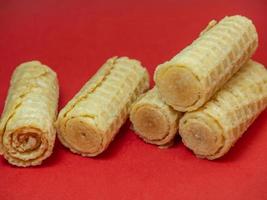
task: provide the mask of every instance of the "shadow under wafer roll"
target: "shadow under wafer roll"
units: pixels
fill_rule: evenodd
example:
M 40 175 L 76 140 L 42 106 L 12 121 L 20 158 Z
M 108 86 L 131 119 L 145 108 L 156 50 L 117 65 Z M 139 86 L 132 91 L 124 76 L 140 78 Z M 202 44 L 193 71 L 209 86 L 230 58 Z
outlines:
M 41 164 L 43 160 L 50 156 L 53 150 L 55 140 L 56 132 L 54 125 L 57 113 L 58 97 L 59 93 L 58 84 L 56 73 L 46 66 L 37 61 L 33 61 L 24 63 L 17 67 L 12 76 L 9 90 L 1 120 L 0 127 L 0 144 L 1 152 L 8 161 L 11 164 L 24 167 L 28 166 Z
M 195 153 L 198 157 L 210 159 L 215 159 L 220 157 L 227 153 L 234 144 L 238 140 L 257 117 L 267 106 L 267 71 L 264 66 L 251 60 L 245 64 L 236 75 L 231 78 L 229 82 L 224 85 L 222 89 L 215 94 L 213 98 L 202 107 L 195 111 L 186 113 L 180 120 L 179 128 L 179 132 L 182 138 L 183 143 Z
M 184 49 L 170 60 L 158 66 L 154 75 L 154 79 L 161 95 L 164 101 L 175 109 L 182 112 L 195 110 L 203 105 L 221 87 L 231 78 L 233 74 L 237 72 L 243 64 L 245 64 L 255 51 L 258 45 L 258 36 L 252 21 L 245 17 L 241 16 L 232 16 L 230 17 L 226 17 L 217 24 L 213 20 L 209 25 L 192 44 Z
M 83 156 L 96 156 L 105 150 L 113 139 L 128 116 L 131 104 L 137 99 L 137 97 L 149 88 L 149 77 L 146 69 L 142 67 L 140 62 L 126 57 L 117 58 L 115 57 L 108 60 L 88 82 L 83 87 L 71 101 L 60 111 L 57 123 L 58 136 L 63 145 L 69 148 L 72 152 L 80 154 Z
M 141 96 L 133 105 L 131 109 L 130 115 L 130 119 L 133 125 L 134 130 L 145 142 L 162 146 L 166 146 L 171 145 L 173 141 L 178 129 L 179 120 L 182 115 L 182 113 L 174 110 L 168 105 L 163 102 L 158 93 L 158 89 L 155 87 L 146 93 Z

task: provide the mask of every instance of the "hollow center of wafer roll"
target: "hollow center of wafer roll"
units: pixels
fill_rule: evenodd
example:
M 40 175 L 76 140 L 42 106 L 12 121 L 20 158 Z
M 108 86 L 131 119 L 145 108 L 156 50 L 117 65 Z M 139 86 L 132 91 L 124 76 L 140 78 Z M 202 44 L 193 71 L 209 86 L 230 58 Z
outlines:
M 19 129 L 12 134 L 12 145 L 14 149 L 16 149 L 17 152 L 24 153 L 28 152 L 33 151 L 38 148 L 41 144 L 41 138 L 38 130 L 37 129 L 27 128 L 21 128 L 23 129 Z
M 221 133 L 221 130 L 216 123 L 209 121 L 203 121 L 199 119 L 187 119 L 180 127 L 180 135 L 182 136 L 182 140 L 185 145 L 192 150 L 200 157 L 204 157 L 214 155 L 222 147 L 223 143 L 223 137 Z
M 134 125 L 134 129 L 136 130 L 139 135 L 149 142 L 150 141 L 158 141 L 164 139 L 164 138 L 168 132 L 169 129 L 168 122 L 164 114 L 160 112 L 161 111 L 149 105 L 145 105 L 137 109 L 137 111 L 133 114 L 132 119 Z
M 182 108 L 191 106 L 199 100 L 200 88 L 200 83 L 196 76 L 190 71 L 182 67 L 173 66 L 163 73 L 159 79 L 158 77 L 158 83 L 157 85 L 159 89 L 161 95 L 166 102 L 167 103 L 176 109 L 182 111 L 186 111 L 180 109 Z
M 101 150 L 102 146 L 102 138 L 101 134 L 96 131 L 93 126 L 89 123 L 82 117 L 78 117 L 69 120 L 66 125 L 66 131 L 64 131 L 64 138 L 66 141 L 71 147 L 72 148 L 81 153 L 88 154 L 92 154 L 96 153 Z

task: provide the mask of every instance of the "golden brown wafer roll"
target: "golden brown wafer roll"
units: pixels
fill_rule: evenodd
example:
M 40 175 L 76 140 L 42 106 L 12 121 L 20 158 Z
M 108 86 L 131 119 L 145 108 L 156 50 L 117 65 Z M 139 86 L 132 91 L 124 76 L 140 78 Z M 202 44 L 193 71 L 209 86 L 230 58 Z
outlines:
M 244 63 L 248 61 L 248 60 L 256 50 L 258 43 L 258 38 L 257 33 L 252 21 L 242 16 L 232 16 L 230 17 L 226 17 L 217 24 L 213 20 L 204 31 L 202 31 L 198 39 L 179 53 L 169 61 L 158 66 L 154 76 L 155 82 L 164 101 L 178 111 L 193 111 L 200 107 L 225 83 L 230 79 L 233 74 L 237 72 Z
M 92 79 L 88 81 L 73 99 L 60 111 L 57 123 L 58 136 L 61 142 L 73 152 L 86 156 L 96 156 L 105 150 L 113 139 L 120 128 L 127 118 L 129 113 L 129 110 L 131 105 L 141 93 L 148 89 L 149 85 L 149 77 L 146 69 L 142 67 L 139 61 L 130 59 L 126 57 L 117 58 L 115 57 L 108 60 L 93 77 Z
M 133 127 L 136 132 L 145 142 L 153 144 L 165 146 L 171 144 L 177 132 L 178 128 L 179 120 L 182 115 L 182 113 L 176 111 L 162 101 L 158 93 L 158 89 L 155 87 L 147 92 L 134 103 L 131 109 L 130 115 L 130 119 L 133 125 Z
M 12 77 L 5 106 L 0 123 L 0 146 L 1 152 L 8 161 L 11 164 L 23 167 L 37 165 L 41 164 L 43 160 L 50 156 L 53 150 L 56 133 L 54 123 L 56 119 L 58 99 L 58 83 L 56 73 L 46 66 L 37 61 L 33 61 L 24 63 L 17 67 L 12 76 Z
M 250 61 L 245 64 L 237 74 L 232 77 L 214 97 L 202 107 L 195 111 L 187 113 L 181 118 L 179 126 L 179 131 L 184 144 L 192 150 L 198 157 L 210 159 L 215 159 L 220 157 L 227 153 L 230 149 L 257 117 L 267 106 L 267 70 L 260 64 L 254 61 Z

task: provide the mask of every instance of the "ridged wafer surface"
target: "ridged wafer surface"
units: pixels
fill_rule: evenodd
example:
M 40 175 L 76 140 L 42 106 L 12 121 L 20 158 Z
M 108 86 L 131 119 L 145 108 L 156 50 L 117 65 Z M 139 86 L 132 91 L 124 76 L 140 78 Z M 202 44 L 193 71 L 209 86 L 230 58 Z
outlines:
M 78 93 L 60 112 L 57 122 L 58 135 L 61 142 L 73 152 L 78 153 L 84 156 L 96 156 L 106 149 L 115 136 L 119 129 L 128 117 L 129 111 L 131 105 L 141 93 L 148 89 L 149 85 L 149 78 L 146 69 L 141 66 L 140 62 L 125 57 L 117 58 L 116 57 L 108 60 L 93 77 L 92 79 L 88 81 Z
M 159 145 L 166 145 L 171 144 L 177 132 L 180 117 L 182 116 L 182 113 L 178 112 L 174 110 L 168 105 L 163 102 L 159 95 L 158 90 L 155 86 L 154 88 L 149 91 L 140 97 L 133 105 L 131 109 L 130 115 L 130 119 L 133 125 L 135 131 L 142 139 L 148 143 Z
M 185 145 L 195 152 L 195 154 L 200 157 L 211 159 L 219 158 L 229 151 L 229 150 L 258 116 L 267 106 L 267 70 L 260 64 L 253 61 L 248 61 L 235 76 L 231 78 L 229 82 L 225 84 L 221 90 L 208 102 L 202 107 L 196 111 L 187 113 L 180 119 L 179 132 Z
M 192 111 L 202 106 L 219 88 L 223 86 L 225 82 L 229 80 L 233 74 L 237 72 L 244 63 L 246 63 L 255 51 L 258 45 L 258 38 L 256 30 L 251 20 L 242 16 L 233 16 L 229 17 L 225 17 L 217 25 L 213 20 L 209 25 L 194 42 L 179 53 L 169 61 L 159 65 L 155 73 L 154 79 L 161 95 L 164 101 L 170 105 L 175 109 L 179 111 Z
M 56 74 L 51 69 L 37 61 L 22 63 L 14 72 L 12 77 L 4 110 L 2 116 L 0 126 L 0 143 L 1 151 L 4 156 L 11 164 L 24 167 L 32 165 L 38 165 L 52 153 L 56 133 L 54 123 L 56 119 L 58 99 L 58 83 Z

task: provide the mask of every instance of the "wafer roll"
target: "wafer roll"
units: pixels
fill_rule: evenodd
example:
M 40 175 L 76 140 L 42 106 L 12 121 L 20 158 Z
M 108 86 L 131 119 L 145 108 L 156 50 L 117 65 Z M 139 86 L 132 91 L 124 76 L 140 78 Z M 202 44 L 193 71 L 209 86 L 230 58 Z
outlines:
M 83 156 L 96 156 L 105 150 L 113 139 L 120 128 L 127 118 L 129 113 L 129 110 L 131 105 L 141 93 L 148 89 L 149 85 L 149 78 L 146 69 L 141 66 L 140 62 L 125 57 L 117 58 L 115 57 L 108 60 L 93 77 L 92 79 L 88 81 L 73 99 L 60 111 L 57 123 L 58 136 L 63 145 L 69 148 L 72 152 L 80 154 Z
M 33 61 L 24 63 L 17 67 L 12 76 L 9 90 L 0 124 L 0 146 L 1 152 L 8 161 L 11 164 L 24 167 L 37 165 L 41 164 L 43 160 L 50 156 L 53 150 L 56 133 L 54 125 L 57 113 L 58 95 L 58 83 L 56 73 L 46 66 L 37 61 Z
M 237 72 L 244 63 L 246 63 L 255 51 L 258 45 L 258 38 L 257 33 L 252 21 L 242 16 L 233 16 L 229 17 L 226 17 L 217 24 L 214 20 L 210 22 L 208 26 L 192 44 L 187 47 L 170 60 L 158 66 L 154 76 L 155 82 L 164 101 L 178 111 L 193 111 L 200 107 L 222 86 L 231 78 L 233 74 Z
M 155 86 L 154 88 L 147 92 L 134 103 L 131 109 L 130 115 L 130 119 L 133 125 L 134 130 L 145 142 L 162 146 L 169 146 L 169 144 L 172 144 L 174 138 L 177 132 L 179 119 L 182 115 L 181 113 L 174 110 L 168 105 L 163 102 L 158 94 L 158 90 Z
M 267 70 L 260 64 L 253 61 L 248 61 L 235 76 L 231 78 L 229 82 L 225 84 L 221 90 L 208 102 L 202 107 L 195 111 L 187 113 L 181 118 L 179 126 L 179 132 L 182 138 L 183 143 L 192 150 L 198 157 L 205 158 L 212 160 L 220 157 L 227 153 L 229 150 L 242 135 L 258 116 L 267 106 Z

